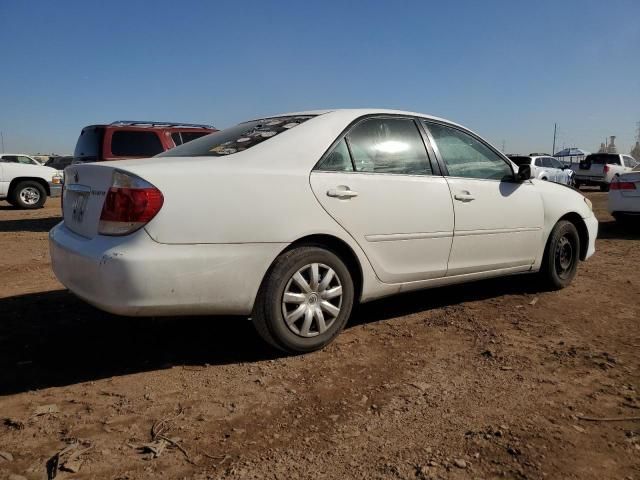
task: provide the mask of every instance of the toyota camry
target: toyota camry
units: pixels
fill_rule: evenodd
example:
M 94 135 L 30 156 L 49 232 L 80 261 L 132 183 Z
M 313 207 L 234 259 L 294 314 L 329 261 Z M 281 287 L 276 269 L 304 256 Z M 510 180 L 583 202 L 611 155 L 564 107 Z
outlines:
M 274 346 L 288 352 L 308 352 L 328 345 L 344 327 L 355 304 L 402 292 L 513 274 L 536 273 L 549 289 L 566 287 L 576 275 L 577 264 L 593 255 L 598 224 L 588 199 L 570 187 L 532 179 L 529 165 L 519 167 L 475 133 L 450 121 L 422 114 L 390 110 L 352 109 L 286 114 L 251 120 L 200 138 L 149 159 L 76 165 L 66 168 L 63 198 L 63 220 L 49 234 L 53 270 L 61 282 L 78 296 L 101 309 L 118 314 L 139 316 L 236 314 L 250 317 L 260 335 Z

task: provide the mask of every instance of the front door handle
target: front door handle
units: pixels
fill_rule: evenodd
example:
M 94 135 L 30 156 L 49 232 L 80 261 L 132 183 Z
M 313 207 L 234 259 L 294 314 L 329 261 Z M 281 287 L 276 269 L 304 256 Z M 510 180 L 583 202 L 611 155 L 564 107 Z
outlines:
M 469 191 L 464 191 L 454 195 L 454 198 L 459 201 L 464 202 L 469 202 L 475 200 L 475 197 L 468 192 Z
M 358 192 L 352 191 L 349 187 L 344 185 L 341 185 L 337 187 L 330 189 L 326 192 L 327 196 L 335 198 L 344 199 L 349 199 L 358 196 Z

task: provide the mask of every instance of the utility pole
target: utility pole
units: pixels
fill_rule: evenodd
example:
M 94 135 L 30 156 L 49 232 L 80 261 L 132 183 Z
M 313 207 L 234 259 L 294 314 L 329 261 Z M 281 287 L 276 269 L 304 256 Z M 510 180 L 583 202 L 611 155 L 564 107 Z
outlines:
M 553 145 L 551 155 L 555 155 L 556 151 L 555 152 L 556 147 L 556 143 L 557 127 L 557 123 L 554 123 L 554 130 L 553 141 Z
M 504 139 L 502 141 L 502 153 L 505 153 L 506 143 Z

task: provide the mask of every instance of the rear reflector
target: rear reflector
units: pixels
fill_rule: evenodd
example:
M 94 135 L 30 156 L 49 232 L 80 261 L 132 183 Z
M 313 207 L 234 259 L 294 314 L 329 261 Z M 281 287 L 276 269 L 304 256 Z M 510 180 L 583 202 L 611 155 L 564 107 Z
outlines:
M 139 177 L 119 171 L 114 171 L 112 184 L 106 195 L 100 218 L 98 233 L 104 235 L 127 235 L 141 228 L 151 220 L 159 211 L 163 204 L 163 195 L 157 188 Z
M 605 164 L 603 168 L 603 174 L 607 174 L 609 170 L 609 165 Z
M 634 183 L 632 182 L 615 181 L 610 184 L 610 190 L 635 190 L 636 188 Z

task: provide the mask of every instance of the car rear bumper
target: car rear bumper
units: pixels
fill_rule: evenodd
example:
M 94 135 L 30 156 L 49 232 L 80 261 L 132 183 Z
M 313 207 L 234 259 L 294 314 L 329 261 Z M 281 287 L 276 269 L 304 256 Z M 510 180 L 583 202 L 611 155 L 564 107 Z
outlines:
M 613 190 L 609 192 L 608 199 L 608 211 L 611 213 L 621 213 L 636 214 L 640 213 L 640 196 L 626 196 L 619 190 Z
M 249 315 L 262 279 L 273 260 L 286 244 L 203 244 L 189 245 L 161 244 L 152 240 L 144 229 L 124 237 L 97 236 L 90 240 L 72 232 L 61 222 L 49 232 L 50 253 L 53 271 L 62 284 L 75 294 L 96 307 L 115 314 L 135 316 L 217 314 Z
M 604 177 L 585 177 L 577 175 L 576 174 L 573 178 L 574 181 L 584 185 L 592 185 L 597 186 L 605 184 L 609 183 L 608 182 Z

